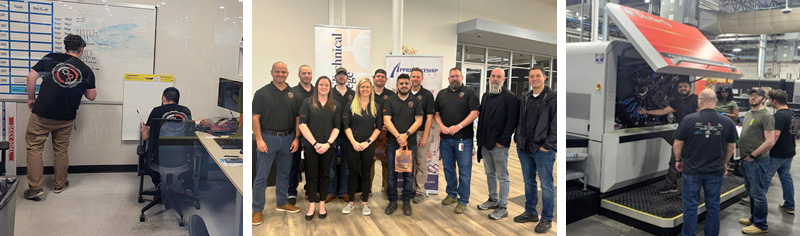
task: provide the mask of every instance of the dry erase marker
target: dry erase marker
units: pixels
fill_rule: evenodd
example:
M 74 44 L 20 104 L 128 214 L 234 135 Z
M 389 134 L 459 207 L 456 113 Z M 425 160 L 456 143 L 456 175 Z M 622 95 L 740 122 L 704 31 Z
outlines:
M 142 123 L 142 124 L 146 124 L 145 123 L 141 115 L 138 110 L 138 108 L 136 111 L 138 115 L 139 117 L 140 115 L 140 119 Z

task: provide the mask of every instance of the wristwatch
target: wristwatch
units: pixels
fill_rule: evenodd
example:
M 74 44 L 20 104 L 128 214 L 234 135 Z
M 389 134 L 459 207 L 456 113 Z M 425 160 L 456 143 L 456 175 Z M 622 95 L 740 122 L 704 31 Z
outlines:
M 373 141 L 369 139 L 367 140 L 368 142 L 368 144 L 372 144 Z
M 407 133 L 406 131 L 407 136 L 411 136 L 411 133 L 407 131 Z

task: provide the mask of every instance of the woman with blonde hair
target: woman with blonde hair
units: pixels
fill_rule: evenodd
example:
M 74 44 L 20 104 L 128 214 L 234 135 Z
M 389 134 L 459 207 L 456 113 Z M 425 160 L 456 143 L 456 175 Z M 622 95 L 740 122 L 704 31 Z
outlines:
M 375 146 L 373 143 L 377 138 L 383 125 L 381 112 L 381 108 L 374 102 L 374 92 L 370 78 L 363 78 L 357 84 L 356 89 L 358 96 L 348 103 L 344 108 L 342 117 L 343 129 L 349 141 L 345 149 L 346 150 L 347 164 L 349 168 L 348 193 L 351 197 L 349 203 L 343 208 L 342 213 L 348 214 L 353 210 L 359 173 L 361 176 L 362 195 L 362 215 L 370 215 L 371 211 L 367 204 L 372 185 L 370 175 L 375 153 Z

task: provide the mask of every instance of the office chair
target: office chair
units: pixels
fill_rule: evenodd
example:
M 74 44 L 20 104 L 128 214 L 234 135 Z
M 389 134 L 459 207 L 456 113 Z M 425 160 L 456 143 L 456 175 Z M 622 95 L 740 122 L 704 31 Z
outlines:
M 148 148 L 150 155 L 147 156 L 145 166 L 160 174 L 162 183 L 162 189 L 156 189 L 153 201 L 143 208 L 140 215 L 140 223 L 145 221 L 145 212 L 154 206 L 159 203 L 163 203 L 166 209 L 174 209 L 179 215 L 179 226 L 184 226 L 184 217 L 177 200 L 188 200 L 193 201 L 195 209 L 200 209 L 199 199 L 176 191 L 175 186 L 180 174 L 193 170 L 193 148 L 197 139 L 195 132 L 195 126 L 193 121 L 189 121 L 173 119 L 155 119 L 158 127 L 151 127 L 150 133 L 151 139 L 150 145 Z
M 210 235 L 205 224 L 203 218 L 198 215 L 193 215 L 191 218 L 189 227 L 189 235 L 192 236 L 208 236 Z

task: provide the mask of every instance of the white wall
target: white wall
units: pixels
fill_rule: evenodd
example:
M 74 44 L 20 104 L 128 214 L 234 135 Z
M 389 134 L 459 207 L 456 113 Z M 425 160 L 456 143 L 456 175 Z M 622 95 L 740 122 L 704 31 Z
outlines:
M 800 63 L 781 63 L 780 65 L 767 62 L 765 66 L 765 71 L 769 71 L 769 69 L 775 67 L 772 70 L 774 74 L 779 72 L 780 76 L 778 78 L 788 79 L 790 75 L 792 80 L 796 80 L 800 74 Z M 742 72 L 742 78 L 751 79 L 757 79 L 757 62 L 735 62 L 731 64 L 733 64 L 738 70 Z M 779 67 L 780 71 L 777 71 Z
M 457 41 L 456 27 L 457 23 L 476 18 L 497 22 L 555 35 L 557 31 L 556 21 L 557 9 L 555 1 L 543 0 L 511 0 L 493 1 L 471 0 L 443 0 L 439 1 L 405 0 L 403 32 L 403 44 L 418 50 L 418 55 L 433 55 L 444 56 L 444 70 L 454 66 Z M 299 81 L 297 74 L 298 67 L 303 64 L 307 64 L 314 68 L 314 24 L 328 25 L 328 2 L 323 0 L 309 0 L 287 1 L 268 0 L 253 2 L 253 80 L 252 93 L 269 83 L 272 79 L 269 73 L 272 64 L 277 61 L 283 61 L 289 66 L 289 75 L 287 82 L 291 85 L 296 85 Z M 392 0 L 346 0 L 346 22 L 348 26 L 365 27 L 372 27 L 371 56 L 371 70 L 385 67 L 385 55 L 390 54 L 392 45 Z M 335 12 L 338 24 L 339 5 L 337 1 Z M 314 78 L 321 76 L 314 73 Z
M 237 0 L 107 0 L 111 3 L 130 3 L 152 5 L 167 4 L 158 6 L 155 69 L 156 74 L 174 75 L 176 79 L 175 86 L 181 93 L 180 104 L 190 107 L 194 119 L 222 116 L 230 116 L 229 111 L 216 106 L 216 96 L 219 76 L 237 80 L 239 43 L 242 39 L 242 4 Z M 137 157 L 135 153 L 137 142 L 121 142 L 122 105 L 102 105 L 82 104 L 76 120 L 76 130 L 72 133 L 70 149 L 70 165 L 108 165 L 137 164 Z M 24 141 L 25 131 L 30 113 L 25 103 L 18 103 L 17 111 L 19 122 L 16 128 L 18 166 L 26 166 Z M 52 165 L 52 145 L 48 142 L 43 155 L 45 166 Z M 108 92 L 101 88 L 97 88 L 98 93 Z

